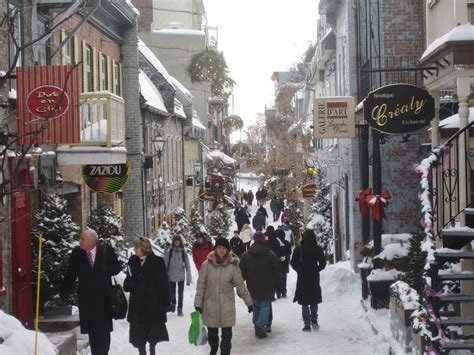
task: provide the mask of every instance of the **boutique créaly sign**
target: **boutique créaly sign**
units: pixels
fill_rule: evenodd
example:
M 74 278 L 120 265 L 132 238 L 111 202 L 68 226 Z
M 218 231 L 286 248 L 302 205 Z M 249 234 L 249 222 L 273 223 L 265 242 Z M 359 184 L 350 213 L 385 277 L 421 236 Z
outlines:
M 315 138 L 323 139 L 324 138 L 351 138 L 355 137 L 355 106 L 353 97 L 344 97 L 320 97 L 314 99 L 313 107 L 314 133 Z
M 100 165 L 82 165 L 82 175 L 83 179 L 90 188 L 100 194 L 110 194 L 118 191 L 127 183 L 130 173 L 130 166 L 128 160 L 126 164 Z
M 393 134 L 404 134 L 418 130 L 428 125 L 433 118 L 435 113 L 434 99 L 427 91 L 419 87 L 407 84 L 395 84 L 382 87 L 372 92 L 365 98 L 364 105 L 364 113 L 365 119 L 371 127 L 384 133 Z

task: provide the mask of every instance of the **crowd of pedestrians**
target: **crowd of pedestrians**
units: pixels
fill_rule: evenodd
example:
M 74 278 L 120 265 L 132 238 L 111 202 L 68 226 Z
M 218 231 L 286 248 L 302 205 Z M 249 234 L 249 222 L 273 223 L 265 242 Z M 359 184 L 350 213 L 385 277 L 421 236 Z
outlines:
M 272 302 L 287 297 L 287 277 L 291 266 L 297 274 L 297 283 L 293 302 L 300 304 L 304 324 L 303 331 L 319 330 L 318 317 L 318 306 L 322 301 L 319 274 L 326 266 L 323 250 L 318 245 L 314 231 L 306 230 L 300 243 L 295 247 L 291 229 L 284 223 L 276 229 L 268 223 L 268 214 L 264 206 L 267 192 L 260 188 L 256 195 L 259 206 L 250 226 L 250 216 L 240 202 L 234 211 L 237 228 L 230 239 L 219 237 L 213 244 L 204 233 L 198 233 L 192 247 L 192 258 L 199 273 L 194 303 L 195 309 L 201 313 L 203 322 L 207 328 L 210 354 L 217 354 L 220 346 L 221 355 L 230 354 L 232 346 L 232 329 L 236 324 L 235 290 L 251 312 L 256 338 L 266 338 L 271 331 L 273 316 Z M 134 253 L 128 261 L 124 290 L 130 293 L 127 319 L 130 324 L 129 340 L 141 355 L 147 354 L 147 344 L 150 354 L 155 354 L 156 343 L 170 340 L 166 326 L 168 312 L 177 312 L 177 316 L 183 316 L 183 295 L 185 284 L 189 287 L 192 281 L 190 260 L 180 236 L 175 236 L 169 249 L 160 257 L 154 254 L 149 239 L 141 237 L 134 241 Z M 70 292 L 77 278 L 79 282 L 79 308 L 81 332 L 88 334 L 92 355 L 105 355 L 109 352 L 112 321 L 110 298 L 111 278 L 120 272 L 122 268 L 112 247 L 99 243 L 97 233 L 89 228 L 81 233 L 80 246 L 72 251 L 63 285 L 63 292 Z M 273 218 L 284 210 L 279 206 L 276 214 L 272 206 Z M 249 192 L 245 196 L 248 205 L 253 199 Z

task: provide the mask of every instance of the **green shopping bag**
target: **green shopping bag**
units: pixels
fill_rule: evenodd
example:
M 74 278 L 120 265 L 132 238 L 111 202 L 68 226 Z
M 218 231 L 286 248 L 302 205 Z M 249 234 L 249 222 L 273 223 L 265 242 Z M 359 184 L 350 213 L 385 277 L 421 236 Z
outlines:
M 188 333 L 188 337 L 189 343 L 197 346 L 201 345 L 205 345 L 207 342 L 207 330 L 202 321 L 202 317 L 199 311 L 195 311 L 190 314 L 191 318 L 191 324 Z

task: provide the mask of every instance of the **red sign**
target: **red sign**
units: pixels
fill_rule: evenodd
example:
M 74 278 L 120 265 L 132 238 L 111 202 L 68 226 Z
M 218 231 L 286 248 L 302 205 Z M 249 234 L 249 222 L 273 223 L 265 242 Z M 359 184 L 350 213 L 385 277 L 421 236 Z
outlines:
M 17 67 L 16 73 L 17 77 L 17 103 L 19 144 L 35 143 L 42 144 L 71 144 L 80 142 L 79 81 L 80 75 L 78 67 L 70 65 L 65 66 L 43 66 Z
M 303 198 L 314 198 L 316 191 L 316 184 L 312 183 L 311 183 L 304 185 L 302 188 L 302 192 Z
M 32 90 L 27 98 L 27 107 L 30 113 L 38 118 L 51 119 L 61 116 L 66 112 L 69 107 L 69 99 L 67 93 L 58 87 L 50 85 L 43 85 Z

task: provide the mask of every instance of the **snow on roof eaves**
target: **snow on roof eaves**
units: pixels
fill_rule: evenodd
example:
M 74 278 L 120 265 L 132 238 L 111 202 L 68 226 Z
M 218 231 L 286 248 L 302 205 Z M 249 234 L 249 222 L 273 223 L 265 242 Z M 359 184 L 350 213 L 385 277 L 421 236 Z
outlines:
M 440 128 L 445 129 L 459 129 L 460 127 L 460 123 L 459 114 L 455 114 L 440 121 L 439 126 Z M 470 123 L 474 121 L 474 108 L 472 107 L 470 108 L 469 109 L 469 123 Z
M 165 28 L 167 29 L 155 29 L 151 32 L 154 34 L 174 35 L 179 36 L 185 35 L 188 36 L 193 36 L 204 37 L 205 33 L 201 31 L 197 30 L 185 29 L 171 29 Z
M 427 48 L 420 59 L 422 61 L 431 55 L 435 52 L 445 44 L 449 42 L 466 41 L 474 41 L 474 25 L 467 23 L 454 27 L 453 29 L 442 36 L 434 40 Z
M 205 130 L 206 130 L 206 128 L 197 118 L 193 117 L 192 122 L 193 126 L 200 129 Z
M 221 151 L 219 150 L 213 150 L 208 153 L 214 158 L 218 158 L 222 160 L 225 164 L 236 164 L 237 162 L 236 160 L 230 157 Z
M 139 76 L 140 92 L 144 98 L 147 105 L 156 109 L 161 113 L 165 114 L 169 114 L 164 104 L 163 98 L 161 94 L 153 83 L 146 74 L 146 73 L 141 70 L 139 72 Z
M 146 59 L 164 78 L 170 85 L 174 88 L 173 82 L 171 77 L 164 66 L 163 65 L 159 60 L 157 57 L 150 49 L 141 39 L 138 39 L 138 49 L 139 51 Z
M 171 80 L 176 90 L 181 92 L 182 94 L 191 100 L 195 99 L 194 98 L 193 96 L 187 88 L 182 84 L 174 77 L 170 75 Z
M 174 104 L 175 112 L 177 116 L 182 118 L 185 119 L 186 119 L 186 117 L 182 103 L 177 99 L 175 97 Z

